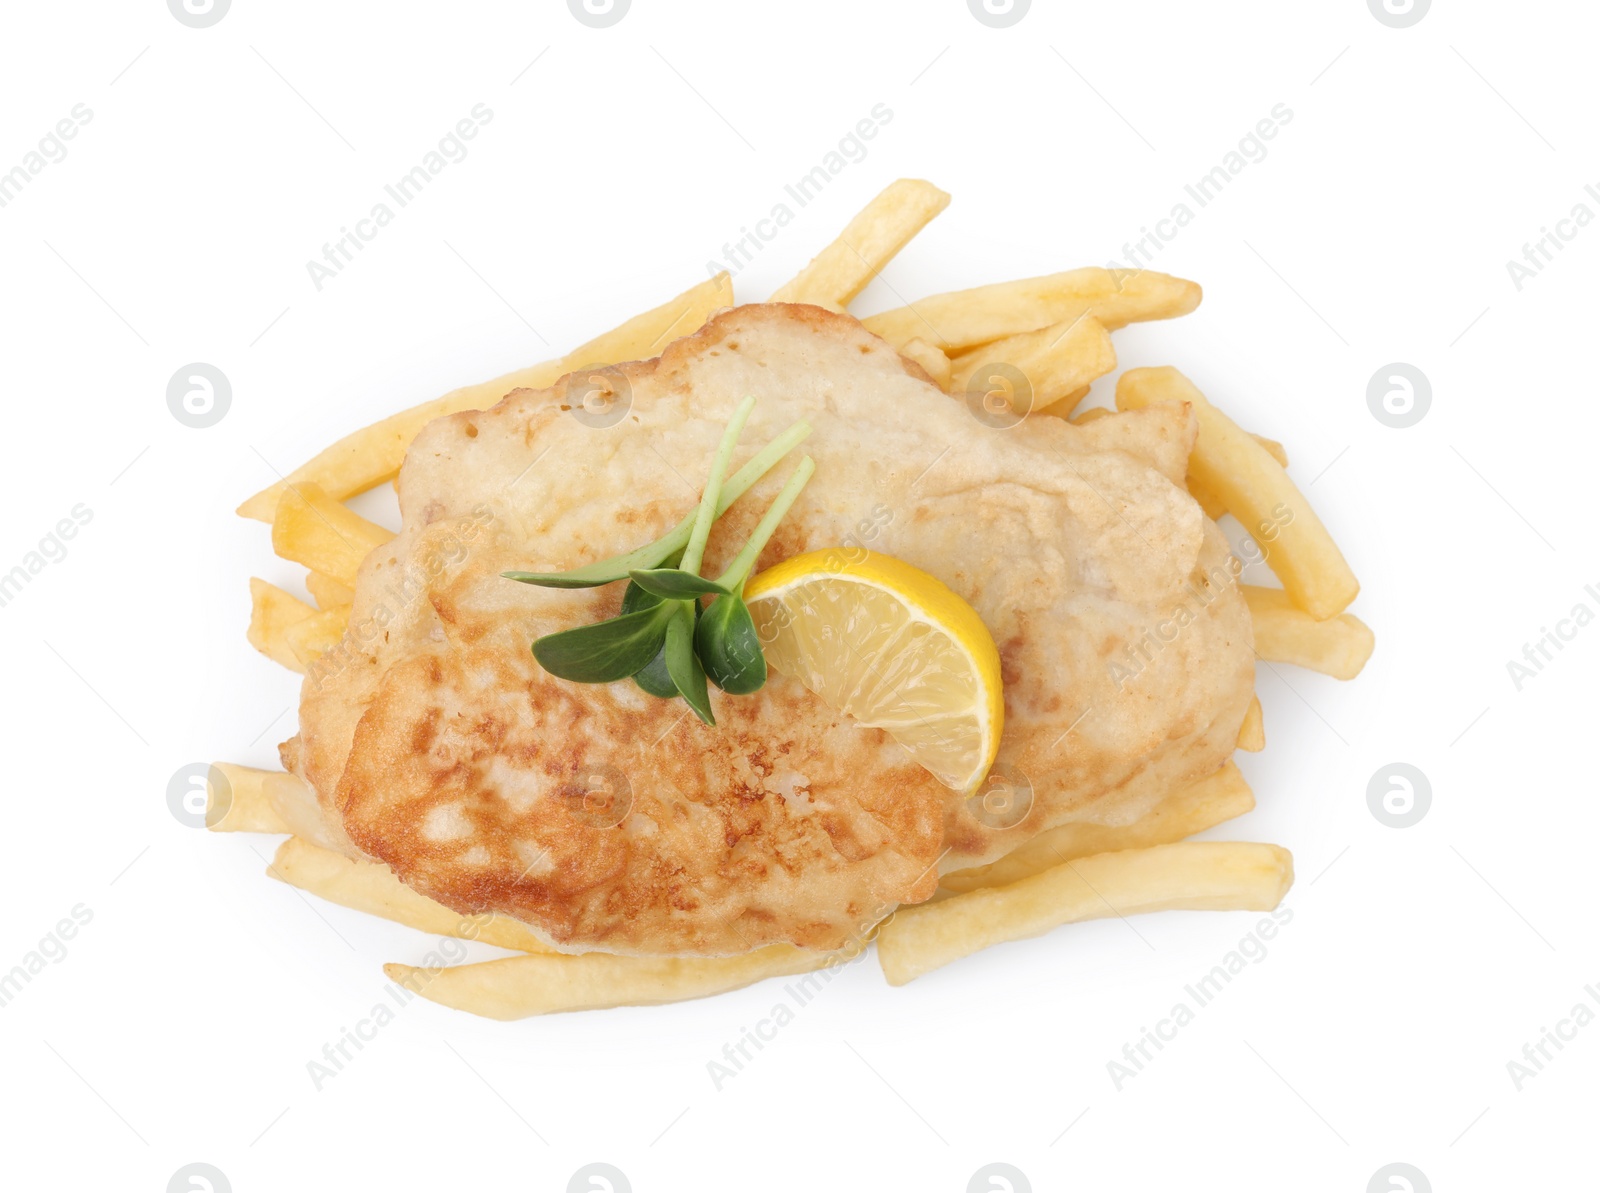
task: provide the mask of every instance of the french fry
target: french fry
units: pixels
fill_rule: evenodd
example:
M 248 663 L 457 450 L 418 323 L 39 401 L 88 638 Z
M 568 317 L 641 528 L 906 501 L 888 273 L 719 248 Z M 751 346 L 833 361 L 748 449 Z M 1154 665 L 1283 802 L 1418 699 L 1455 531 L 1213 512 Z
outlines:
M 942 351 L 923 340 L 914 338 L 899 348 L 900 353 L 920 366 L 941 389 L 949 390 L 951 376 L 951 361 Z
M 1292 604 L 1284 590 L 1250 585 L 1241 585 L 1254 625 L 1256 653 L 1265 660 L 1295 664 L 1342 680 L 1349 680 L 1358 675 L 1373 652 L 1375 641 L 1372 630 L 1353 615 L 1346 613 L 1320 622 Z
M 1266 450 L 1281 467 L 1287 469 L 1289 463 L 1286 451 L 1281 442 L 1259 435 L 1252 434 L 1252 438 Z
M 1220 520 L 1228 511 L 1222 498 L 1202 480 L 1190 475 L 1186 479 L 1188 489 L 1210 519 L 1214 521 Z M 1281 443 L 1258 435 L 1251 435 L 1282 467 L 1287 468 L 1288 462 L 1287 454 Z
M 354 589 L 321 572 L 310 571 L 305 582 L 307 590 L 319 608 L 324 610 L 353 604 Z
M 1090 385 L 1083 385 L 1067 394 L 1050 408 L 1042 412 L 1070 419 L 1072 415 L 1080 403 L 1089 395 Z
M 490 1018 L 509 1020 L 556 1012 L 634 1005 L 653 1005 L 703 997 L 747 986 L 765 978 L 798 974 L 821 968 L 840 955 L 800 949 L 789 945 L 774 945 L 731 957 L 631 957 L 600 953 L 576 955 L 519 957 L 434 969 L 392 963 L 384 966 L 386 976 L 430 1001 Z
M 1069 421 L 1076 425 L 1082 426 L 1112 415 L 1117 412 L 1107 407 L 1093 407 L 1070 415 Z M 1087 394 L 1087 386 L 1079 396 L 1079 400 Z
M 1287 850 L 1266 843 L 1183 842 L 1097 855 L 1062 864 L 1007 886 L 977 890 L 936 902 L 901 908 L 878 932 L 878 958 L 889 983 L 900 986 L 925 973 L 994 944 L 1039 935 L 1062 924 L 1162 910 L 1269 910 L 1277 906 L 1293 881 L 1292 860 Z
M 773 294 L 772 302 L 835 304 L 846 307 L 892 258 L 926 225 L 948 205 L 951 196 L 924 180 L 901 179 L 889 185 L 849 222 L 841 234 L 790 281 Z
M 1220 521 L 1228 512 L 1223 500 L 1204 482 L 1191 475 L 1186 478 L 1186 485 L 1190 494 L 1201 507 L 1206 516 L 1213 521 Z
M 324 491 L 316 483 L 306 482 L 284 491 L 273 520 L 272 543 L 275 554 L 327 575 L 353 589 L 360 564 L 371 551 L 393 539 L 393 533 L 359 516 Z
M 402 924 L 436 936 L 452 935 L 522 952 L 549 954 L 554 952 L 520 922 L 491 913 L 464 916 L 407 887 L 383 864 L 352 859 L 291 836 L 281 844 L 266 874 L 328 901 Z
M 1201 288 L 1193 282 L 1152 271 L 1129 271 L 1087 267 L 1067 272 L 934 295 L 906 306 L 866 317 L 862 322 L 868 329 L 897 347 L 916 336 L 950 353 L 1071 319 L 1087 306 L 1101 324 L 1112 331 L 1130 322 L 1177 317 L 1194 310 L 1201 300 Z
M 944 874 L 939 883 L 943 889 L 958 893 L 1010 884 L 1078 858 L 1175 842 L 1248 812 L 1255 807 L 1254 795 L 1236 765 L 1228 761 L 1217 772 L 1170 794 L 1136 822 L 1118 827 L 1076 822 L 1043 831 L 992 864 Z
M 291 833 L 307 844 L 337 850 L 343 843 L 336 840 L 314 790 L 308 782 L 296 774 L 285 772 L 272 772 L 267 775 L 263 784 L 265 797 Z
M 700 283 L 658 307 L 579 347 L 565 357 L 517 370 L 490 381 L 464 387 L 391 416 L 346 436 L 282 479 L 243 502 L 236 511 L 240 516 L 271 523 L 282 494 L 290 484 L 318 483 L 334 500 L 342 501 L 394 478 L 410 445 L 422 427 L 436 418 L 462 411 L 491 407 L 516 388 L 546 388 L 573 369 L 653 356 L 666 342 L 697 329 L 713 311 L 733 303 L 730 275 L 721 273 Z
M 1228 511 L 1222 498 L 1203 481 L 1197 478 L 1191 473 L 1186 479 L 1187 488 L 1209 518 L 1214 521 L 1220 520 Z M 1288 462 L 1287 454 L 1281 443 L 1258 435 L 1251 435 L 1282 467 L 1287 468 Z
M 660 305 L 633 317 L 572 350 L 560 362 L 549 362 L 557 371 L 537 388 L 545 387 L 574 369 L 615 364 L 654 357 L 669 343 L 698 330 L 715 311 L 734 305 L 734 293 L 730 274 L 720 272 Z M 487 405 L 498 401 L 502 394 Z
M 1106 328 L 1083 310 L 1062 322 L 988 343 L 952 358 L 950 391 L 963 393 L 975 379 L 986 386 L 989 368 L 1006 364 L 1026 377 L 1031 394 L 1023 412 L 1039 412 L 1061 403 L 1071 395 L 1116 368 L 1116 355 Z
M 213 832 L 236 832 L 286 833 L 290 830 L 282 821 L 266 794 L 265 782 L 275 772 L 229 763 L 214 762 L 208 775 L 206 825 Z
M 1259 752 L 1265 748 L 1265 741 L 1262 708 L 1258 695 L 1253 697 L 1239 731 L 1236 748 L 1248 752 Z
M 316 610 L 292 595 L 261 579 L 252 577 L 250 583 L 252 606 L 247 639 L 258 651 L 289 669 L 303 673 L 305 668 L 286 639 L 286 631 L 295 624 L 315 615 Z
M 304 669 L 309 669 L 312 663 L 327 650 L 338 644 L 344 634 L 350 614 L 350 605 L 320 611 L 286 628 L 284 632 L 284 640 Z
M 1199 439 L 1189 461 L 1189 475 L 1218 497 L 1260 543 L 1268 563 L 1296 605 L 1321 621 L 1342 613 L 1359 591 L 1358 581 L 1313 508 L 1267 449 L 1209 402 L 1185 376 L 1172 367 L 1130 369 L 1118 379 L 1116 395 L 1118 409 L 1133 409 L 1164 401 L 1189 401 L 1199 421 Z

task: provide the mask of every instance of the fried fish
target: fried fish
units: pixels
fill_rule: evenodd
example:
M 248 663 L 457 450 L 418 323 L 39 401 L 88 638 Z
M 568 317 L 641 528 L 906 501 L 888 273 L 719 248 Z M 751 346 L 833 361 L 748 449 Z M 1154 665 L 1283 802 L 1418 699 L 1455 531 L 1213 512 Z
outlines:
M 407 885 L 463 913 L 498 912 L 525 922 L 557 949 L 635 954 L 731 954 L 779 942 L 826 950 L 860 938 L 897 905 L 928 899 L 941 872 L 990 862 L 1038 831 L 1071 820 L 1130 822 L 1164 793 L 1215 769 L 1230 755 L 1254 688 L 1251 626 L 1223 538 L 1181 485 L 1196 426 L 1187 407 L 1169 404 L 1077 426 L 1046 414 L 996 427 L 851 318 L 805 305 L 767 304 L 729 309 L 655 359 L 564 378 L 548 391 L 516 390 L 493 408 L 434 421 L 415 440 L 398 480 L 403 531 L 362 564 L 347 639 L 312 668 L 303 685 L 299 735 L 283 746 L 284 764 L 306 779 L 317 803 L 302 810 L 303 836 L 389 865 Z M 994 773 L 1006 797 L 947 790 L 881 731 L 856 726 L 779 673 L 755 696 L 712 695 L 715 727 L 627 682 L 579 686 L 544 673 L 529 651 L 534 637 L 616 614 L 623 587 L 555 591 L 503 580 L 503 570 L 564 571 L 650 542 L 691 510 L 727 417 L 746 394 L 758 398 L 734 467 L 796 419 L 808 420 L 817 473 L 763 554 L 760 567 L 820 546 L 861 546 L 896 556 L 940 579 L 978 610 L 1000 649 L 1007 718 Z M 731 559 L 783 482 L 792 463 L 773 470 L 717 522 L 706 555 L 707 575 Z M 602 411 L 583 399 L 599 384 L 612 398 Z

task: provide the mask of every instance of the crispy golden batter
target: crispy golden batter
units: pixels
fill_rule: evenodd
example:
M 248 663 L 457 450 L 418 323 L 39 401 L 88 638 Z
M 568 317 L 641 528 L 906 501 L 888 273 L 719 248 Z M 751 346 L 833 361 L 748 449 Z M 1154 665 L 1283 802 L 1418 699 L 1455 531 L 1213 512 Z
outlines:
M 830 948 L 898 904 L 928 897 L 935 872 L 989 862 L 1038 830 L 1073 819 L 1121 822 L 1229 757 L 1254 685 L 1250 627 L 1221 536 L 1180 486 L 1195 426 L 1186 407 L 1157 407 L 1080 426 L 1042 416 L 1005 429 L 987 425 L 852 319 L 812 307 L 773 304 L 732 309 L 653 360 L 618 367 L 627 409 L 603 427 L 573 411 L 566 378 L 550 391 L 516 391 L 490 411 L 441 418 L 418 437 L 399 479 L 403 533 L 363 563 L 347 642 L 306 676 L 299 738 L 284 759 L 315 786 L 332 845 L 384 860 L 413 887 L 463 912 L 498 911 L 523 919 L 561 948 L 723 954 L 778 941 Z M 940 787 L 883 734 L 849 725 L 781 675 L 755 697 L 712 696 L 718 727 L 702 727 L 680 702 L 655 701 L 630 683 L 576 686 L 546 675 L 528 652 L 532 637 L 615 613 L 621 588 L 561 592 L 499 579 L 508 567 L 560 571 L 652 540 L 692 508 L 723 424 L 746 393 L 759 398 L 734 465 L 802 416 L 816 429 L 804 446 L 818 470 L 760 563 L 841 543 L 891 553 L 943 580 L 978 609 L 1001 649 L 1008 719 L 995 771 L 1012 781 L 1012 802 L 963 798 Z M 706 552 L 711 575 L 733 555 L 792 468 L 794 456 L 729 509 Z

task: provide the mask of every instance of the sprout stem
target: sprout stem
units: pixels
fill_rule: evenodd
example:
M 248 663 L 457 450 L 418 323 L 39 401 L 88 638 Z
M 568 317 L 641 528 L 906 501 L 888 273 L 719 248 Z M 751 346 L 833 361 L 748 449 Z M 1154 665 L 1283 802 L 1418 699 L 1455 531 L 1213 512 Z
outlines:
M 740 592 L 745 581 L 761 552 L 814 472 L 815 464 L 811 457 L 805 456 L 741 550 L 718 581 L 732 592 Z

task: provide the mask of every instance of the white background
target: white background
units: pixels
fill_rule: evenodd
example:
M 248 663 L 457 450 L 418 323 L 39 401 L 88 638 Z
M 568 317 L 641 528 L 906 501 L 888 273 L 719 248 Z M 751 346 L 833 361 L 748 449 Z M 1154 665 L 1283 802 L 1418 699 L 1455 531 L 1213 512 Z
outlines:
M 614 28 L 586 28 L 555 0 L 450 4 L 238 0 L 213 28 L 185 28 L 160 1 L 7 5 L 0 40 L 0 171 L 16 165 L 79 102 L 94 118 L 0 213 L 0 317 L 7 369 L 0 571 L 10 570 L 80 502 L 93 518 L 1 613 L 10 767 L 0 972 L 20 962 L 79 903 L 94 917 L 0 1014 L 7 1187 L 158 1190 L 187 1162 L 215 1164 L 236 1191 L 411 1186 L 561 1190 L 585 1162 L 616 1164 L 636 1189 L 875 1187 L 961 1190 L 983 1163 L 1015 1164 L 1036 1188 L 1359 1190 L 1388 1162 L 1414 1164 L 1437 1189 L 1573 1188 L 1593 1180 L 1600 1024 L 1587 1027 L 1518 1091 L 1506 1066 L 1600 983 L 1593 876 L 1596 627 L 1587 628 L 1518 692 L 1505 665 L 1600 584 L 1594 529 L 1596 225 L 1518 290 L 1505 265 L 1581 201 L 1597 214 L 1591 7 L 1442 2 L 1410 29 L 1387 28 L 1358 0 L 1214 5 L 1045 3 L 1009 30 L 984 27 L 960 1 L 770 4 L 639 0 Z M 233 505 L 337 436 L 386 412 L 557 353 L 688 286 L 880 102 L 894 118 L 734 281 L 741 300 L 765 298 L 892 178 L 929 177 L 955 201 L 857 303 L 863 313 L 936 290 L 1114 260 L 1280 102 L 1294 118 L 1153 263 L 1206 286 L 1195 316 L 1117 333 L 1123 366 L 1176 363 L 1243 424 L 1277 438 L 1365 585 L 1354 610 L 1377 630 L 1379 651 L 1357 683 L 1262 668 L 1268 750 L 1241 759 L 1260 808 L 1212 835 L 1274 841 L 1294 850 L 1293 920 L 1255 963 L 1120 1092 L 1106 1067 L 1250 931 L 1254 914 L 1177 914 L 1083 925 L 972 958 L 895 991 L 870 960 L 853 967 L 719 1093 L 706 1064 L 782 998 L 781 982 L 690 1004 L 492 1024 L 417 1001 L 318 1092 L 306 1064 L 382 997 L 381 962 L 419 960 L 432 942 L 263 879 L 273 839 L 197 833 L 168 813 L 165 785 L 180 765 L 218 758 L 269 766 L 292 727 L 297 681 L 245 644 L 248 574 L 299 585 Z M 319 293 L 305 266 L 480 102 L 494 119 L 434 183 Z M 1366 406 L 1368 378 L 1394 360 L 1413 363 L 1432 381 L 1432 409 L 1409 430 L 1383 426 Z M 167 379 L 199 360 L 231 379 L 232 408 L 212 429 L 185 428 L 166 409 Z M 1433 805 L 1415 828 L 1387 828 L 1367 809 L 1368 780 L 1396 760 L 1427 774 Z

